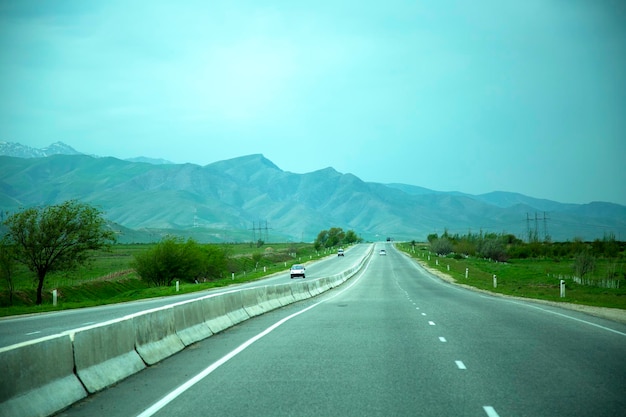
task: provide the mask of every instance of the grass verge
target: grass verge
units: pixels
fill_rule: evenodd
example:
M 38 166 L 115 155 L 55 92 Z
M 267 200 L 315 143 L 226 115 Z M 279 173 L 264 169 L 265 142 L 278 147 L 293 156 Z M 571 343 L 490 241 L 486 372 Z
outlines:
M 547 259 L 517 259 L 504 263 L 499 263 L 484 259 L 470 258 L 457 259 L 450 257 L 439 257 L 430 253 L 425 249 L 413 250 L 410 245 L 399 245 L 397 247 L 430 268 L 449 276 L 459 283 L 495 293 L 519 297 L 590 306 L 622 309 L 626 309 L 626 282 L 620 281 L 620 288 L 602 288 L 577 284 L 567 277 L 572 274 L 572 263 L 568 261 L 558 261 Z M 560 297 L 560 279 L 566 280 L 565 297 Z M 496 287 L 494 287 L 494 274 L 496 278 Z

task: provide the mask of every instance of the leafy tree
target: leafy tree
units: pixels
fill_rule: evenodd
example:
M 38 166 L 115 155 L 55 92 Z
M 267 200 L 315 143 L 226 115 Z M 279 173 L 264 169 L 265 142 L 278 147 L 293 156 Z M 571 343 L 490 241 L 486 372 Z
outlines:
M 200 276 L 209 280 L 213 280 L 223 278 L 225 271 L 228 271 L 229 265 L 229 258 L 228 254 L 224 249 L 217 245 L 203 245 L 202 250 L 203 262 L 200 271 L 201 275 Z
M 346 244 L 350 244 L 360 242 L 361 240 L 353 230 L 349 230 L 345 233 L 344 242 Z
M 139 254 L 135 255 L 133 263 L 134 268 L 141 278 L 157 286 L 170 286 L 174 280 L 181 280 L 189 282 L 194 282 L 199 279 L 207 279 L 212 280 L 222 278 L 224 274 L 229 268 L 229 259 L 226 251 L 214 245 L 201 245 L 192 239 L 185 241 L 179 238 L 167 236 L 153 247 Z
M 13 276 L 15 268 L 15 258 L 14 254 L 13 247 L 6 243 L 5 238 L 0 243 L 0 277 L 6 281 L 9 294 L 9 305 L 13 304 L 14 285 L 13 280 Z
M 17 260 L 27 266 L 29 270 L 36 274 L 38 280 L 36 304 L 42 304 L 42 291 L 46 275 L 50 272 L 57 270 L 68 270 L 85 263 L 89 259 L 90 251 L 100 249 L 115 241 L 115 234 L 106 228 L 106 223 L 100 211 L 90 205 L 71 200 L 58 205 L 54 205 L 42 208 L 30 208 L 10 215 L 4 222 L 8 229 L 6 236 L 7 242 L 13 246 Z
M 341 228 L 337 227 L 333 227 L 328 230 L 323 230 L 319 232 L 317 237 L 314 242 L 314 246 L 316 250 L 320 250 L 322 248 L 329 248 L 337 246 L 337 245 L 355 243 L 361 241 L 362 239 L 358 237 L 354 231 L 350 229 L 347 233 Z
M 328 239 L 328 232 L 327 230 L 323 230 L 319 232 L 317 237 L 314 243 L 315 250 L 319 250 L 326 247 L 326 243 Z
M 184 280 L 193 281 L 201 274 L 202 268 L 202 260 L 203 256 L 198 244 L 194 240 L 188 239 L 185 243 L 182 239 L 175 237 L 167 236 L 153 247 L 141 253 L 135 255 L 134 259 L 133 266 L 136 271 L 143 280 L 148 281 L 157 286 L 169 286 L 175 280 Z

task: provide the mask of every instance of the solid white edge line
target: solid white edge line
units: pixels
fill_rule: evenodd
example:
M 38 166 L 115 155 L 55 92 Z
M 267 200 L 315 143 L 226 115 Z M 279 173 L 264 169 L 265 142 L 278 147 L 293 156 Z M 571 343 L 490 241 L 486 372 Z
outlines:
M 486 413 L 488 417 L 499 417 L 499 415 L 492 406 L 483 406 L 483 408 Z
M 614 333 L 624 336 L 626 336 L 626 333 L 604 326 L 585 320 L 576 318 L 565 314 L 545 309 L 531 303 L 536 300 L 530 298 L 527 300 L 520 300 L 508 299 L 505 297 L 497 297 L 497 295 L 487 294 L 482 295 L 491 299 L 498 299 L 515 304 L 535 309 L 562 317 L 580 322 L 589 325 Z M 435 276 L 415 260 L 413 264 L 414 267 L 421 272 L 425 272 L 425 275 L 430 279 L 441 284 L 447 282 Z M 474 291 L 474 289 L 470 289 L 458 286 L 454 283 L 448 288 L 453 288 L 460 291 Z M 566 308 L 558 305 L 552 306 L 558 308 Z M 413 257 L 408 259 L 414 259 Z
M 605 330 L 611 332 L 624 336 L 626 336 L 626 333 L 621 332 L 617 330 L 591 322 L 561 313 L 547 309 L 539 307 L 539 306 L 528 303 L 519 302 L 515 300 L 507 300 L 514 304 L 521 305 L 527 307 L 536 309 L 565 318 L 566 318 L 583 323 Z M 554 307 L 559 307 L 558 305 Z
M 286 322 L 295 317 L 310 310 L 323 303 L 334 298 L 339 295 L 348 290 L 358 283 L 371 262 L 371 257 L 356 279 L 348 286 L 335 294 L 289 316 L 282 319 L 255 336 L 245 342 L 206 368 L 201 372 L 184 383 L 138 415 L 136 417 L 150 417 L 154 415 L 179 396 L 241 352 Z

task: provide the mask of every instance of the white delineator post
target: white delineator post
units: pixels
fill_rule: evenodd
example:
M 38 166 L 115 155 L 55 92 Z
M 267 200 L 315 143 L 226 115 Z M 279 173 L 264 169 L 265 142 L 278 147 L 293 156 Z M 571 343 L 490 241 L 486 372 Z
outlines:
M 53 306 L 57 306 L 58 294 L 57 288 L 52 291 L 53 301 Z
M 497 288 L 497 277 L 494 273 L 493 278 L 493 287 L 496 288 Z
M 469 268 L 466 268 L 465 273 L 465 278 L 467 279 L 469 275 Z
M 565 296 L 565 282 L 564 280 L 560 280 L 560 298 L 564 298 Z

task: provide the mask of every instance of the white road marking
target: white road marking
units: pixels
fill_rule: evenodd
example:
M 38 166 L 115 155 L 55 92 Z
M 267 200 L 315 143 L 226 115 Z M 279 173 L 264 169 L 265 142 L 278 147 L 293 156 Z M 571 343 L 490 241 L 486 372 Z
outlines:
M 495 410 L 492 406 L 484 406 L 483 408 L 486 413 L 488 417 L 499 417 L 498 413 Z
M 332 299 L 350 289 L 354 286 L 359 283 L 362 277 L 369 266 L 369 261 L 358 276 L 350 285 L 336 293 L 314 304 L 280 320 L 262 332 L 251 338 L 218 360 L 165 396 L 137 416 L 138 417 L 151 417 L 193 386 L 209 375 L 257 341 L 264 337 L 289 320 L 314 308 L 323 303 Z
M 467 369 L 463 362 L 461 361 L 455 361 L 455 362 L 457 366 L 460 370 L 465 370 Z
M 28 336 L 41 333 L 41 331 L 33 331 L 35 332 L 26 333 L 27 337 Z
M 446 337 L 439 337 L 439 340 L 442 342 L 446 342 L 448 341 L 444 338 Z
M 435 326 L 435 323 L 433 321 L 429 321 L 428 324 L 432 326 Z
M 511 303 L 539 310 L 552 314 L 565 318 L 580 322 L 611 332 L 624 336 L 626 336 L 626 333 L 621 332 L 617 330 L 591 322 L 573 317 L 568 315 L 546 309 L 540 307 L 532 304 L 519 302 L 515 301 L 510 301 Z
M 424 313 L 421 313 L 422 316 L 426 316 L 428 314 Z

